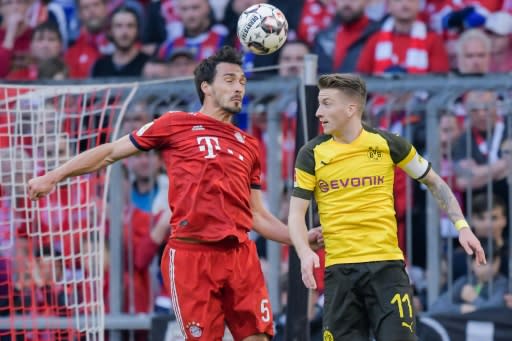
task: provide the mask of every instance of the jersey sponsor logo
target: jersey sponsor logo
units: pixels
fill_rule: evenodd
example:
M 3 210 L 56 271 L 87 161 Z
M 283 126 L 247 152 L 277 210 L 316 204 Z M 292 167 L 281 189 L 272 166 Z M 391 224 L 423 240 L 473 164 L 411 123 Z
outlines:
M 384 184 L 384 176 L 368 176 L 364 177 L 357 177 L 341 179 L 331 180 L 330 181 L 320 180 L 318 182 L 318 186 L 321 192 L 327 192 L 331 190 L 335 190 L 347 188 L 351 187 L 355 188 L 357 187 L 372 186 L 376 186 Z
M 138 136 L 142 136 L 154 123 L 154 121 L 153 121 L 151 122 L 150 122 L 146 124 L 139 129 L 136 134 Z
M 206 136 L 200 136 L 198 137 L 197 138 L 197 142 L 199 146 L 199 150 L 202 152 L 207 151 L 207 155 L 203 158 L 212 159 L 214 158 L 218 155 L 214 152 L 221 150 L 219 142 L 218 137 Z
M 195 125 L 192 127 L 192 131 L 198 131 L 205 130 L 205 128 L 201 125 Z
M 372 160 L 376 160 L 376 161 L 380 160 L 382 156 L 382 152 L 380 151 L 378 147 L 369 147 L 368 152 L 368 158 Z
M 187 323 L 186 327 L 192 337 L 197 338 L 201 337 L 203 329 L 199 323 L 194 321 Z
M 213 159 L 217 157 L 217 152 L 221 150 L 221 148 L 218 137 L 206 136 L 198 136 L 196 140 L 198 145 L 201 152 L 206 152 L 204 158 L 209 159 Z M 245 159 L 243 155 L 239 153 L 237 153 L 231 149 L 228 148 L 224 150 L 229 154 L 234 156 L 240 160 L 240 161 L 244 161 Z

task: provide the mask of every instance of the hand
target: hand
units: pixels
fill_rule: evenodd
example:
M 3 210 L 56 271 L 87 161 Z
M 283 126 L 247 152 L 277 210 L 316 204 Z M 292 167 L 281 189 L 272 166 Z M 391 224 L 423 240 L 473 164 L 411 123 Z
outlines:
M 463 314 L 465 314 L 473 312 L 477 309 L 476 308 L 474 305 L 465 303 L 461 305 L 460 312 Z
M 474 251 L 476 253 L 475 257 L 477 264 L 481 265 L 486 264 L 486 260 L 485 253 L 479 241 L 468 226 L 459 231 L 459 242 L 464 249 L 468 255 L 473 255 Z
M 309 245 L 312 249 L 316 251 L 317 250 L 324 247 L 324 243 L 323 236 L 321 228 L 321 226 L 310 229 L 308 232 L 308 239 Z
M 41 176 L 31 179 L 28 183 L 28 193 L 31 200 L 37 200 L 51 192 L 54 189 L 57 182 L 51 172 Z
M 317 287 L 315 279 L 313 273 L 313 269 L 320 266 L 319 258 L 317 254 L 311 249 L 306 249 L 304 253 L 299 256 L 301 263 L 301 267 L 302 279 L 306 287 L 310 289 L 316 289 Z
M 478 295 L 475 289 L 472 285 L 468 284 L 465 284 L 461 292 L 461 299 L 468 303 L 472 303 L 478 296 Z
M 5 19 L 6 19 L 6 24 L 5 22 L 7 32 L 17 33 L 18 30 L 20 26 L 24 20 L 24 17 L 22 13 L 16 12 L 8 15 Z

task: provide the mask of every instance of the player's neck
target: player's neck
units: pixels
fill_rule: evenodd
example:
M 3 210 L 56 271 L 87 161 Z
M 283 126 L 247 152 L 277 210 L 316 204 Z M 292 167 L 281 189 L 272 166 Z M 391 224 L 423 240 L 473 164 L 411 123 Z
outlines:
M 231 123 L 233 115 L 233 114 L 228 112 L 221 108 L 212 108 L 205 104 L 206 105 L 203 105 L 199 111 L 200 112 L 210 117 L 225 123 Z
M 349 122 L 342 130 L 335 132 L 334 131 L 332 135 L 335 141 L 341 143 L 345 144 L 349 144 L 353 142 L 355 139 L 359 137 L 363 129 L 361 121 L 356 121 L 354 120 L 353 122 Z

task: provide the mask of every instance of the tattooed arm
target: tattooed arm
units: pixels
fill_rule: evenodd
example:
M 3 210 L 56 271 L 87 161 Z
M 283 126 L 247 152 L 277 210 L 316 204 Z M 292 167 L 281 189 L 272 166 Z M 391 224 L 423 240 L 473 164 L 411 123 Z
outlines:
M 484 251 L 479 241 L 473 233 L 466 222 L 460 206 L 455 197 L 452 191 L 443 179 L 431 168 L 421 182 L 425 184 L 436 200 L 440 208 L 444 210 L 450 219 L 455 225 L 459 231 L 459 241 L 461 245 L 469 255 L 476 253 L 476 259 L 478 263 L 482 264 L 486 263 Z

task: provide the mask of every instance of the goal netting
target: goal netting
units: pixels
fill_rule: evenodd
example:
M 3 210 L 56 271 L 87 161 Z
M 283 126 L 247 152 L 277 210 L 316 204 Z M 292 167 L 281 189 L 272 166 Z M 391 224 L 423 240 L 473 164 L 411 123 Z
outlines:
M 137 89 L 135 84 L 118 84 L 112 85 L 48 86 L 22 86 L 0 85 L 0 340 L 104 340 L 104 263 L 106 203 L 109 170 L 102 170 L 95 173 L 65 180 L 48 196 L 36 202 L 27 199 L 26 185 L 29 179 L 53 169 L 80 152 L 111 140 L 117 135 L 124 110 Z

